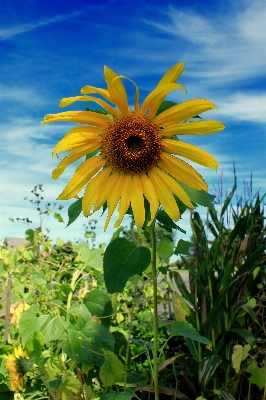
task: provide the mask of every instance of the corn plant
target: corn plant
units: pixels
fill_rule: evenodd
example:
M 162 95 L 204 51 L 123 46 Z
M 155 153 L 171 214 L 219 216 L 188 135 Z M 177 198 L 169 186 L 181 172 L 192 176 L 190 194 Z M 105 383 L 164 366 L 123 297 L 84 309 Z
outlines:
M 232 207 L 230 203 L 236 189 L 236 183 L 224 202 L 219 216 L 213 207 L 209 209 L 205 224 L 197 212 L 191 213 L 191 223 L 193 234 L 193 253 L 188 257 L 182 256 L 182 261 L 189 271 L 190 281 L 190 290 L 188 290 L 179 272 L 174 272 L 173 276 L 178 288 L 186 302 L 182 301 L 180 294 L 174 294 L 173 303 L 177 320 L 187 319 L 197 330 L 201 334 L 211 340 L 212 346 L 205 346 L 188 338 L 182 346 L 183 357 L 178 359 L 179 364 L 175 366 L 183 377 L 180 382 L 181 389 L 185 387 L 190 389 L 183 391 L 190 394 L 191 398 L 210 399 L 214 398 L 231 399 L 262 399 L 262 392 L 265 387 L 265 359 L 266 343 L 265 304 L 266 300 L 265 285 L 265 234 L 263 200 L 259 195 L 237 207 Z M 232 227 L 228 226 L 228 214 L 233 219 Z

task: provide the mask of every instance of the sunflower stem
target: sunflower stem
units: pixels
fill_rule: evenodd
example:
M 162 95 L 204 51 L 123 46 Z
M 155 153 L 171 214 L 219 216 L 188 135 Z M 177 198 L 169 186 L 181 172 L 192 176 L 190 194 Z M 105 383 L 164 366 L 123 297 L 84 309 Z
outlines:
M 153 293 L 153 305 L 154 309 L 153 320 L 154 338 L 153 357 L 153 375 L 155 395 L 155 400 L 159 400 L 159 393 L 158 370 L 158 326 L 157 293 L 157 280 L 156 257 L 156 243 L 155 226 L 154 222 L 152 230 L 152 256 L 151 260 L 152 268 Z

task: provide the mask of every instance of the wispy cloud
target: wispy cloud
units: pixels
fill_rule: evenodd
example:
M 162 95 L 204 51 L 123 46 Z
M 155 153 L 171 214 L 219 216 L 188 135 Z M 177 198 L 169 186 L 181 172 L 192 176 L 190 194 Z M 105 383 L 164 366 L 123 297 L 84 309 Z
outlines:
M 226 99 L 219 102 L 219 114 L 224 116 L 228 116 L 234 120 L 243 121 L 249 121 L 253 123 L 259 123 L 266 124 L 265 114 L 266 108 L 266 94 L 248 94 L 238 93 L 230 96 Z
M 219 11 L 214 15 L 213 13 L 199 14 L 188 8 L 184 11 L 171 6 L 165 11 L 161 11 L 162 19 L 168 19 L 162 22 L 157 20 L 147 20 L 146 23 L 153 26 L 159 30 L 169 34 L 173 37 L 169 40 L 171 50 L 176 47 L 172 44 L 177 43 L 179 48 L 185 49 L 185 57 L 190 60 L 191 70 L 186 70 L 190 77 L 199 77 L 213 80 L 215 78 L 216 84 L 221 83 L 243 80 L 249 77 L 259 76 L 265 74 L 266 59 L 265 45 L 266 31 L 266 3 L 261 0 L 256 0 L 246 5 L 243 0 L 238 5 L 232 9 L 228 7 L 228 11 Z M 197 68 L 194 67 L 196 62 Z
M 32 88 L 15 86 L 9 86 L 2 84 L 0 84 L 0 101 L 6 102 L 10 102 L 13 104 L 20 103 L 20 105 L 33 107 L 33 105 L 38 106 L 42 105 L 47 104 L 47 98 L 46 100 L 42 94 L 42 96 L 33 89 Z
M 68 14 L 62 15 L 58 15 L 51 18 L 46 18 L 42 20 L 29 22 L 24 24 L 13 26 L 5 29 L 5 28 L 0 29 L 0 41 L 2 41 L 10 38 L 17 35 L 31 31 L 40 27 L 57 23 L 59 23 L 66 20 L 74 18 L 78 16 L 88 9 L 88 7 L 85 9 L 79 10 Z

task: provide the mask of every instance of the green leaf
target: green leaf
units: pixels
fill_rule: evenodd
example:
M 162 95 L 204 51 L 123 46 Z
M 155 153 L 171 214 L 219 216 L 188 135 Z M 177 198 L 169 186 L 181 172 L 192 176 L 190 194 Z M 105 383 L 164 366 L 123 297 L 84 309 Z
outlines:
M 159 256 L 164 262 L 168 263 L 170 258 L 173 253 L 173 248 L 172 244 L 171 244 L 167 242 L 161 242 L 156 246 L 156 250 Z
M 139 346 L 143 348 L 144 350 L 148 352 L 149 350 L 153 349 L 153 343 L 147 341 L 142 339 L 129 338 L 128 340 L 133 343 L 134 343 Z
M 254 322 L 256 322 L 263 330 L 263 328 L 259 322 L 259 321 L 256 314 L 255 313 L 248 303 L 241 306 L 246 312 L 247 310 L 247 312 L 250 316 Z
M 195 305 L 195 301 L 193 297 L 189 291 L 188 290 L 180 273 L 175 271 L 174 273 L 173 271 L 173 276 L 176 284 L 182 296 L 194 307 Z
M 255 270 L 253 272 L 253 279 L 255 280 L 261 268 L 259 267 L 255 268 Z
M 53 214 L 55 219 L 56 219 L 60 222 L 64 222 L 63 218 L 59 213 L 55 213 Z
M 103 256 L 102 258 L 103 252 L 104 251 L 100 248 L 96 249 L 90 249 L 89 244 L 85 242 L 81 242 L 74 247 L 74 252 L 78 254 L 77 255 L 75 261 L 79 262 L 83 262 L 84 264 L 89 265 L 96 269 L 100 271 L 102 270 Z
M 215 372 L 218 366 L 222 363 L 222 359 L 217 356 L 211 356 L 203 359 L 200 365 L 199 370 L 199 382 L 202 390 L 205 391 L 206 386 L 207 388 L 208 383 Z
M 35 238 L 35 233 L 33 229 L 29 229 L 27 230 L 26 231 L 26 240 L 31 241 L 29 242 L 33 243 Z
M 76 326 L 77 329 L 82 329 L 85 324 L 89 321 L 91 320 L 92 315 L 89 311 L 85 304 L 73 304 L 67 311 L 71 324 Z
M 228 293 L 228 287 L 221 292 L 215 301 L 212 307 L 209 312 L 207 317 L 204 323 L 202 324 L 201 329 L 202 330 L 206 328 L 206 327 L 213 326 L 215 321 L 220 318 L 221 309 L 223 309 L 224 305 L 223 306 L 223 301 L 225 297 Z
M 125 392 L 110 392 L 107 394 L 102 395 L 100 398 L 100 400 L 130 400 L 134 397 L 136 397 L 135 392 L 133 389 L 129 388 L 125 388 L 124 391 Z
M 177 229 L 177 225 L 174 222 L 168 215 L 164 210 L 160 209 L 157 213 L 156 218 L 160 223 L 164 225 L 173 229 Z
M 4 383 L 1 383 L 0 386 L 0 393 L 5 393 L 5 395 L 4 400 L 14 400 L 14 392 L 10 392 L 10 390 L 8 386 Z
M 112 239 L 111 240 L 118 238 L 121 232 L 123 232 L 124 228 L 125 227 L 121 226 L 113 233 Z
M 107 247 L 104 256 L 103 264 L 104 266 L 104 277 L 106 286 L 109 293 L 122 292 L 129 278 L 144 271 L 149 266 L 151 259 L 151 254 L 148 248 L 141 246 L 137 247 L 131 242 L 124 238 L 116 238 Z
M 255 361 L 253 361 L 248 367 L 246 371 L 249 373 L 251 373 L 251 375 L 248 379 L 250 382 L 256 385 L 261 389 L 265 387 L 265 371 L 266 365 L 264 364 L 265 365 L 261 368 L 260 369 Z
M 86 306 L 92 316 L 96 316 L 101 319 L 101 321 L 102 325 L 109 329 L 111 322 L 112 309 L 112 305 L 110 297 L 105 293 L 101 290 L 95 289 L 93 290 L 92 290 L 86 294 L 83 301 L 85 306 Z
M 58 390 L 62 383 L 63 379 L 62 375 L 58 375 L 60 376 L 57 376 L 57 378 L 49 381 L 48 384 L 51 390 L 51 393 L 55 394 Z
M 72 288 L 70 284 L 57 282 L 58 283 L 55 283 L 53 288 L 56 298 L 60 299 L 61 300 L 66 300 L 67 296 L 72 292 Z
M 107 328 L 101 324 L 93 321 L 88 321 L 82 329 L 78 330 L 71 328 L 68 329 L 68 336 L 64 339 L 60 345 L 63 350 L 67 355 L 67 356 L 72 359 L 76 361 L 74 362 L 90 365 L 94 364 L 98 366 L 102 365 L 104 361 L 104 357 L 103 350 L 114 352 L 114 338 Z
M 66 370 L 66 366 L 63 360 L 62 359 L 61 355 L 54 355 L 54 354 L 50 357 L 42 360 L 39 367 L 46 380 L 49 381 L 56 379 L 58 376 L 63 375 Z
M 77 219 L 80 214 L 82 210 L 82 198 L 79 199 L 69 206 L 68 211 L 68 215 L 69 219 L 68 222 L 67 227 L 71 224 Z
M 124 334 L 118 331 L 113 331 L 112 334 L 115 340 L 114 351 L 114 353 L 123 359 L 125 359 L 126 358 L 127 344 L 128 343 L 126 338 Z
M 235 183 L 230 193 L 225 200 L 223 205 L 222 208 L 221 213 L 221 217 L 222 217 L 226 210 L 230 202 L 237 187 L 237 186 Z
M 82 386 L 82 383 L 76 377 L 72 376 L 67 376 L 64 380 L 62 386 L 61 384 L 58 390 L 58 397 L 62 400 L 75 400 L 77 397 L 77 395 L 80 390 Z
M 122 377 L 124 373 L 124 368 L 122 362 L 118 359 L 117 355 L 112 352 L 103 350 L 103 352 L 105 360 L 103 364 L 100 369 L 99 375 L 101 380 L 102 381 L 104 386 L 107 387 L 111 386 L 117 382 L 118 381 L 122 380 Z
M 197 204 L 204 206 L 204 207 L 213 208 L 213 202 L 215 198 L 215 196 L 213 195 L 211 195 L 203 190 L 199 190 L 193 189 L 181 182 L 178 183 L 183 187 L 183 188 L 189 197 L 191 201 L 195 202 Z
M 86 159 L 88 159 L 94 157 L 98 152 L 99 154 L 99 149 L 97 149 L 91 152 L 86 155 Z
M 232 332 L 236 333 L 242 337 L 246 342 L 247 343 L 252 347 L 255 345 L 255 338 L 251 333 L 244 329 L 240 328 L 233 328 L 235 329 L 231 329 L 227 332 Z
M 194 247 L 194 244 L 190 242 L 186 241 L 182 239 L 180 239 L 174 251 L 174 254 L 178 255 L 181 254 L 186 255 L 190 255 L 189 249 L 192 247 Z
M 50 291 L 50 287 L 46 279 L 45 273 L 41 271 L 33 271 L 31 277 L 31 281 L 35 287 L 43 293 L 46 294 Z
M 33 357 L 35 357 L 36 363 L 39 364 L 40 357 L 42 352 L 42 349 L 44 345 L 44 338 L 41 332 L 37 331 L 35 331 L 27 341 L 25 344 L 25 350 L 30 358 Z
M 211 341 L 205 337 L 201 336 L 197 331 L 190 323 L 186 322 L 176 321 L 178 322 L 174 322 L 171 326 L 171 335 L 174 336 L 182 336 L 196 341 L 205 344 L 211 344 Z
M 131 387 L 142 386 L 146 385 L 149 381 L 149 376 L 147 373 L 135 371 L 127 371 L 127 387 Z M 121 387 L 122 386 L 124 385 L 124 382 L 118 383 Z
M 199 355 L 199 348 L 198 344 L 195 341 L 188 338 L 186 338 L 185 341 L 190 353 L 195 359 L 198 362 L 200 362 Z
M 104 110 L 100 110 L 102 109 L 98 110 L 93 109 L 89 108 L 86 104 L 86 111 L 94 112 L 97 113 L 107 115 L 108 113 L 108 111 Z
M 65 322 L 62 316 L 60 318 L 56 316 L 53 317 L 49 315 L 40 315 L 40 308 L 37 306 L 32 306 L 24 312 L 20 318 L 19 323 L 19 330 L 22 337 L 22 345 L 24 346 L 27 341 L 31 336 L 32 332 L 36 331 L 40 331 L 42 333 L 45 343 L 61 338 L 62 335 L 66 328 Z

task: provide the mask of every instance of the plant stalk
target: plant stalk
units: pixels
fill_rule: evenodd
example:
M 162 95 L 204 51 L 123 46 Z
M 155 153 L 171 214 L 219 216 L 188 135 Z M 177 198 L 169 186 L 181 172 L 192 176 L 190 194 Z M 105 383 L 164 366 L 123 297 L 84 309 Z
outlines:
M 154 339 L 153 356 L 153 375 L 155 395 L 155 400 L 159 400 L 159 391 L 158 368 L 158 316 L 157 303 L 158 305 L 157 296 L 157 280 L 156 257 L 156 243 L 155 226 L 154 222 L 152 230 L 152 254 L 151 258 L 152 270 L 153 294 L 153 304 L 154 308 L 153 321 Z

